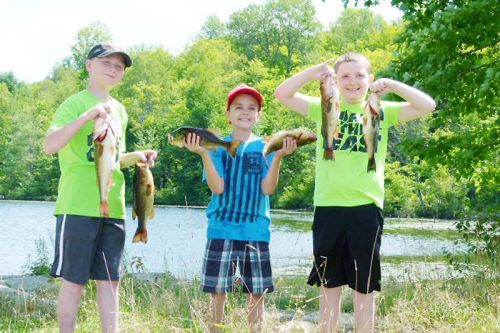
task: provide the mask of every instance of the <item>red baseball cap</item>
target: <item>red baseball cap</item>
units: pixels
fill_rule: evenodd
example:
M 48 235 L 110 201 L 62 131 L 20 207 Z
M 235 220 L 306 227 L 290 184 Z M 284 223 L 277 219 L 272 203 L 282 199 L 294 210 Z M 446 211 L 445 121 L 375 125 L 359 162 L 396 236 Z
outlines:
M 258 103 L 259 111 L 262 109 L 263 97 L 260 93 L 260 92 L 253 88 L 244 84 L 242 84 L 230 91 L 228 95 L 227 106 L 227 110 L 229 110 L 231 104 L 236 97 L 241 94 L 247 94 L 251 95 L 256 99 Z

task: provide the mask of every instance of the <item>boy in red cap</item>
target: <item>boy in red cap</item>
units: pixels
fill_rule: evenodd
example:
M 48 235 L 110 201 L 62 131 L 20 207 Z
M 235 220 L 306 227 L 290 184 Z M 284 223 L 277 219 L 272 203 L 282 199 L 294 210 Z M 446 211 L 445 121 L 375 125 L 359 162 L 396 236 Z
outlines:
M 57 219 L 54 263 L 50 275 L 63 278 L 58 298 L 57 315 L 60 332 L 74 332 L 80 299 L 86 283 L 90 278 L 97 281 L 97 299 L 103 332 L 112 333 L 118 331 L 118 290 L 125 235 L 124 223 L 125 219 L 124 176 L 120 169 L 133 165 L 138 161 L 148 162 L 151 166 L 156 156 L 156 151 L 148 150 L 125 153 L 125 131 L 128 119 L 124 106 L 108 94 L 122 79 L 126 68 L 133 65 L 129 55 L 119 48 L 109 44 L 98 44 L 91 49 L 87 57 L 86 66 L 89 76 L 87 89 L 71 96 L 59 106 L 54 116 L 44 143 L 44 149 L 48 154 L 58 153 L 61 174 L 54 215 Z M 95 156 L 93 140 L 94 121 L 101 117 L 107 121 L 117 139 L 116 164 L 112 172 L 112 184 L 108 195 L 109 217 L 101 217 L 99 191 L 96 179 Z
M 240 270 L 243 292 L 248 293 L 248 320 L 251 332 L 259 332 L 263 329 L 264 295 L 273 291 L 269 249 L 270 233 L 270 210 L 269 197 L 274 191 L 278 183 L 281 158 L 290 154 L 297 148 L 295 140 L 287 138 L 283 144 L 283 148 L 267 156 L 263 155 L 264 142 L 262 138 L 254 135 L 252 131 L 262 112 L 263 96 L 255 89 L 245 85 L 240 85 L 228 93 L 226 116 L 232 127 L 232 133 L 223 139 L 227 141 L 237 140 L 241 142 L 233 159 L 225 149 L 219 148 L 213 153 L 200 145 L 200 138 L 194 134 L 186 138 L 185 146 L 191 151 L 201 156 L 204 167 L 204 178 L 213 194 L 206 211 L 208 219 L 207 243 L 203 266 L 202 290 L 211 293 L 210 306 L 210 332 L 216 332 L 223 319 L 226 293 L 233 290 L 236 267 Z

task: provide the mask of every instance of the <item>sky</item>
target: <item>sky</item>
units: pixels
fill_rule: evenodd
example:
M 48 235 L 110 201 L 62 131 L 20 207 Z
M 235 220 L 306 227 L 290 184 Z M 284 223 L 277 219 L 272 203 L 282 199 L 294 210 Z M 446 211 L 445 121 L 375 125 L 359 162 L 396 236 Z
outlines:
M 262 5 L 267 0 L 90 0 L 0 0 L 0 72 L 13 72 L 16 79 L 29 83 L 40 81 L 47 77 L 56 63 L 71 55 L 70 47 L 74 42 L 77 34 L 80 29 L 98 20 L 107 27 L 113 38 L 114 43 L 126 49 L 137 45 L 156 46 L 162 47 L 174 55 L 181 53 L 196 37 L 208 16 L 215 15 L 225 23 L 232 13 L 245 8 L 251 4 Z M 338 18 L 343 9 L 341 0 L 313 0 L 319 21 L 326 27 Z M 381 15 L 388 21 L 394 21 L 402 16 L 401 12 L 390 6 L 390 1 L 384 0 L 382 4 L 372 9 L 376 13 Z

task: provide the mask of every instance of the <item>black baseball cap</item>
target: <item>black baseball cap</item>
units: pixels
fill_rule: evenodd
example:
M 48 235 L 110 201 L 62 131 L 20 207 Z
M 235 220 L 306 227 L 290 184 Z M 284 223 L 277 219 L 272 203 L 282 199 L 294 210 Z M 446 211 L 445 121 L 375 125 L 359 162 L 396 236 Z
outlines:
M 90 51 L 87 56 L 87 59 L 91 59 L 97 57 L 97 58 L 101 58 L 109 56 L 113 54 L 120 54 L 123 56 L 125 63 L 125 67 L 131 67 L 132 65 L 132 61 L 129 55 L 122 49 L 121 48 L 114 45 L 108 44 L 96 44 Z

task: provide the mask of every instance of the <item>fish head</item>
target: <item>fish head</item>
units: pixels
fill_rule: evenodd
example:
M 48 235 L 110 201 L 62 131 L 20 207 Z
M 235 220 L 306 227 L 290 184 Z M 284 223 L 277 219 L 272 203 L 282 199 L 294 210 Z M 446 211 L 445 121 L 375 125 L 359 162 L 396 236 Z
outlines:
M 168 139 L 169 144 L 171 144 L 182 148 L 188 133 L 182 128 L 179 128 L 166 135 Z
M 311 131 L 307 130 L 303 130 L 297 140 L 297 142 L 299 145 L 308 144 L 316 141 L 317 139 L 317 137 L 315 133 Z
M 151 172 L 149 169 L 149 164 L 147 163 L 141 162 L 137 162 L 135 165 L 135 177 L 141 180 L 147 181 L 151 177 Z
M 328 99 L 335 95 L 335 88 L 338 91 L 332 74 L 326 74 L 320 81 L 320 91 L 323 99 Z

